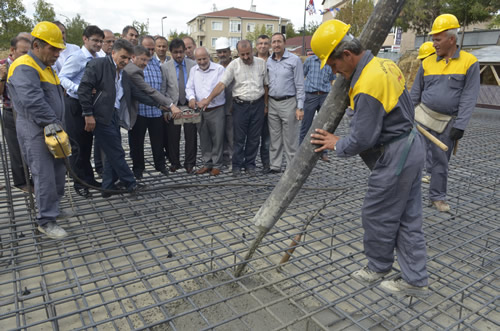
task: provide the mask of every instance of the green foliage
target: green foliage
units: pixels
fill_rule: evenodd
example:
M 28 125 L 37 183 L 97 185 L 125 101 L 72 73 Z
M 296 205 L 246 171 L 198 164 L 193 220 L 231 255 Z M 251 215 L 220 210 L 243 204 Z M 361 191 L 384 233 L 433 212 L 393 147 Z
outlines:
M 181 39 L 186 36 L 189 36 L 189 34 L 185 32 L 177 32 L 177 29 L 173 30 L 170 30 L 168 34 L 167 35 L 167 39 L 170 41 L 177 38 Z
M 491 22 L 489 23 L 487 27 L 490 29 L 500 29 L 500 13 L 499 15 L 495 15 L 495 16 Z
M 67 42 L 81 46 L 83 43 L 82 37 L 84 29 L 90 24 L 87 22 L 78 14 L 70 20 L 66 20 L 66 34 Z
M 294 37 L 298 35 L 294 28 L 293 23 L 288 23 L 286 26 L 285 35 L 287 40 Z
M 321 22 L 312 21 L 307 24 L 306 33 L 306 35 L 310 35 L 312 36 L 319 26 L 320 26 Z
M 26 10 L 21 0 L 0 0 L 0 47 L 7 48 L 10 46 L 10 40 L 20 32 L 31 32 L 33 25 L 32 21 L 25 15 Z
M 254 32 L 248 32 L 246 35 L 246 39 L 253 42 L 251 43 L 254 45 L 256 45 L 257 38 L 261 35 L 266 35 L 270 37 L 271 39 L 271 36 L 273 33 L 271 29 L 266 29 L 266 27 L 263 23 L 262 25 L 257 25 Z
M 435 18 L 440 15 L 446 13 L 454 14 L 459 21 L 460 25 L 464 27 L 472 24 L 486 21 L 495 16 L 495 14 L 500 8 L 500 0 L 407 0 L 399 18 L 395 24 L 402 27 L 405 32 L 409 29 L 415 30 L 419 34 L 426 34 L 431 31 L 432 24 Z
M 35 12 L 33 16 L 34 18 L 34 23 L 36 24 L 43 21 L 47 21 L 51 22 L 55 21 L 55 16 L 56 16 L 53 5 L 43 0 L 37 0 L 34 4 L 35 8 Z
M 147 35 L 149 34 L 148 29 L 149 31 L 149 25 L 148 23 L 140 22 L 136 20 L 134 20 L 132 24 L 137 31 L 139 35 L 140 36 Z
M 335 18 L 342 21 L 347 24 L 351 24 L 350 33 L 357 37 L 360 35 L 363 28 L 373 11 L 374 7 L 373 0 L 359 0 L 355 2 L 348 1 L 346 5 L 340 9 L 340 11 L 336 14 Z

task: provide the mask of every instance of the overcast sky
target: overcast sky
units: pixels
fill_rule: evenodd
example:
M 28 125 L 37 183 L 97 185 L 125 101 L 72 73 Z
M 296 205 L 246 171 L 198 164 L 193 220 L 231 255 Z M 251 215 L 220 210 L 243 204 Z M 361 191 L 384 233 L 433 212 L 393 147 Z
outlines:
M 161 34 L 161 17 L 168 16 L 163 22 L 164 35 L 168 34 L 170 30 L 187 31 L 186 23 L 198 15 L 212 11 L 214 3 L 219 11 L 231 7 L 249 10 L 251 4 L 251 0 L 186 0 L 176 1 L 168 0 L 164 1 L 158 0 L 154 1 L 146 0 L 139 1 L 123 0 L 45 0 L 53 5 L 56 13 L 56 19 L 65 22 L 65 16 L 72 18 L 78 13 L 88 22 L 97 26 L 110 29 L 114 32 L 121 32 L 124 26 L 131 24 L 135 20 L 145 23 L 149 21 L 149 32 L 154 35 Z M 305 0 L 254 0 L 253 3 L 256 7 L 257 12 L 280 16 L 291 20 L 297 31 L 303 24 Z M 322 18 L 317 9 L 322 9 L 321 0 L 315 0 L 316 14 L 310 15 L 307 12 L 306 25 L 311 21 L 321 22 Z M 35 0 L 22 0 L 29 17 L 33 16 Z

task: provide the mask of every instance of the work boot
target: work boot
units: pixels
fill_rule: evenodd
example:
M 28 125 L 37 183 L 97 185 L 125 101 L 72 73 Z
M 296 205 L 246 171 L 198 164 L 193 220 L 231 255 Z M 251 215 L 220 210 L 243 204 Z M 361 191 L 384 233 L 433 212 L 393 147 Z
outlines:
M 375 272 L 371 270 L 367 267 L 363 267 L 363 268 L 352 273 L 351 276 L 355 279 L 364 283 L 368 283 L 369 284 L 377 281 L 381 279 L 385 276 L 390 273 L 390 270 L 386 272 Z
M 422 297 L 426 297 L 430 294 L 427 286 L 415 286 L 408 283 L 402 278 L 397 278 L 392 280 L 386 280 L 381 282 L 380 287 L 384 290 L 392 294 L 404 296 L 403 295 L 409 296 Z
M 421 182 L 422 180 L 422 183 L 430 184 L 431 177 L 430 175 L 427 175 L 423 176 Z
M 38 230 L 43 233 L 47 235 L 49 238 L 54 239 L 61 239 L 65 238 L 68 234 L 67 233 L 64 229 L 57 225 L 58 224 L 54 221 L 49 221 L 48 223 L 42 226 L 38 226 Z
M 442 212 L 446 212 L 450 211 L 450 207 L 448 203 L 447 203 L 443 200 L 439 200 L 435 201 L 432 201 L 432 206 L 436 208 L 438 211 Z

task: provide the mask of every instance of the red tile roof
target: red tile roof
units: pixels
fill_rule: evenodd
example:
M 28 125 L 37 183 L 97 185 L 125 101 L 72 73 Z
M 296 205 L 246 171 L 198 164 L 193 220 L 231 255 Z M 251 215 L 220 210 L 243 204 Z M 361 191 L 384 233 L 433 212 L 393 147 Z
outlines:
M 286 40 L 286 47 L 289 48 L 295 47 L 302 46 L 303 41 L 303 37 L 302 36 L 298 36 Z M 306 49 L 311 49 L 311 47 L 310 45 L 312 36 L 305 36 L 305 43 Z
M 223 10 L 207 13 L 198 15 L 196 16 L 217 17 L 240 17 L 249 19 L 260 19 L 275 20 L 279 20 L 279 16 L 275 16 L 246 10 L 239 9 L 239 8 L 232 7 Z M 195 19 L 194 18 L 188 22 L 188 23 Z M 289 20 L 283 18 L 281 20 Z

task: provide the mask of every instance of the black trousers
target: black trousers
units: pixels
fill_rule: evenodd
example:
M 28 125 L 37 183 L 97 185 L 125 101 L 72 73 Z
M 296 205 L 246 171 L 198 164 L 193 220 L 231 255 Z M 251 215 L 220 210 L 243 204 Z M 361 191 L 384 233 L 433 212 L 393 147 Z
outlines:
M 3 116 L 4 132 L 5 137 L 7 144 L 9 153 L 14 186 L 23 186 L 27 184 L 27 181 L 24 172 L 22 161 L 21 153 L 17 137 L 16 127 L 14 115 L 13 110 L 8 108 L 4 108 Z
M 165 126 L 165 132 L 164 141 L 166 145 L 166 152 L 171 165 L 177 168 L 181 168 L 180 157 L 180 147 L 181 125 L 174 125 L 174 121 L 170 120 Z M 183 124 L 184 129 L 185 149 L 185 153 L 184 168 L 192 168 L 196 165 L 197 143 L 197 131 L 196 124 L 190 123 Z
M 129 134 L 129 138 L 130 152 L 133 163 L 133 173 L 141 173 L 145 170 L 144 151 L 144 142 L 146 131 L 147 130 L 149 134 L 155 169 L 159 171 L 165 169 L 165 156 L 163 152 L 163 125 L 164 121 L 163 116 L 154 118 L 139 116 L 138 114 L 136 122 Z
M 90 184 L 94 182 L 95 179 L 92 166 L 90 161 L 92 153 L 93 133 L 85 131 L 85 120 L 82 116 L 82 109 L 78 100 L 66 95 L 65 100 L 66 105 L 65 116 L 65 124 L 68 135 L 70 139 L 72 150 L 72 155 L 70 158 L 70 163 L 71 167 L 77 176 L 85 182 Z M 83 186 L 75 180 L 74 183 L 74 187 L 78 188 Z

